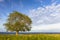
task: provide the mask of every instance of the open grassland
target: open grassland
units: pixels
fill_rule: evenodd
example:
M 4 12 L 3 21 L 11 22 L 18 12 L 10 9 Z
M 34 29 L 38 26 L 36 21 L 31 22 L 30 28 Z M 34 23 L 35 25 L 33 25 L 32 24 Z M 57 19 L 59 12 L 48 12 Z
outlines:
M 6 34 L 0 34 L 0 40 L 60 40 L 60 34 L 19 34 L 18 36 Z

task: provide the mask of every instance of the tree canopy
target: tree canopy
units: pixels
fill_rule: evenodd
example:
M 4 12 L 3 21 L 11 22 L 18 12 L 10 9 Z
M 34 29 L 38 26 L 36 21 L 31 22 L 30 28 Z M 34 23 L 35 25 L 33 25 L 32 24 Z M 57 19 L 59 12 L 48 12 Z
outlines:
M 9 15 L 6 23 L 5 24 L 7 30 L 10 31 L 17 31 L 15 32 L 24 31 L 30 31 L 31 29 L 32 20 L 27 16 L 26 15 L 16 11 L 13 12 L 9 14 L 11 15 Z

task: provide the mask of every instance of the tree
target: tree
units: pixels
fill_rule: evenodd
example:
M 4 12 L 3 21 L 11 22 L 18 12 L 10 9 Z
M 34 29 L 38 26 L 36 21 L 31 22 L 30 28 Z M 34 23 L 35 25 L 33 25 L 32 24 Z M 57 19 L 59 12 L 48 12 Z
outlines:
M 10 31 L 16 31 L 16 35 L 18 35 L 19 31 L 30 31 L 31 30 L 31 26 L 32 22 L 30 18 L 24 14 L 20 13 L 16 11 L 15 11 L 11 13 L 10 14 L 8 17 L 7 22 L 3 25 L 5 25 L 7 30 Z

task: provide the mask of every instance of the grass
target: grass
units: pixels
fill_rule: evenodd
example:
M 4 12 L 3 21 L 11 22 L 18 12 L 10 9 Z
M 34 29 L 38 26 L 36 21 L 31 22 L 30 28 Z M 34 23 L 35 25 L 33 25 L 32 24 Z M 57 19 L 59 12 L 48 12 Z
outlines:
M 60 34 L 19 34 L 18 36 L 5 34 L 0 34 L 0 40 L 60 40 Z

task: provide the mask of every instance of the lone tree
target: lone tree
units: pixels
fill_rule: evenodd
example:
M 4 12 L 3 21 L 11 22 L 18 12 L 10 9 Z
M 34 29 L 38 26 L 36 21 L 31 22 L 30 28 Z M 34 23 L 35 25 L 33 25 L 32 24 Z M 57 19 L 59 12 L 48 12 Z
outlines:
M 31 30 L 31 26 L 32 22 L 30 18 L 24 14 L 20 13 L 16 11 L 12 12 L 8 17 L 7 22 L 3 25 L 5 25 L 7 30 L 10 31 L 16 31 L 16 35 L 18 35 L 19 31 L 30 31 Z

